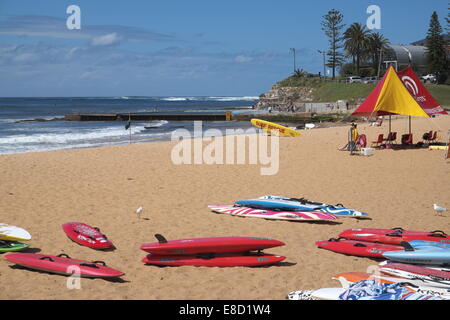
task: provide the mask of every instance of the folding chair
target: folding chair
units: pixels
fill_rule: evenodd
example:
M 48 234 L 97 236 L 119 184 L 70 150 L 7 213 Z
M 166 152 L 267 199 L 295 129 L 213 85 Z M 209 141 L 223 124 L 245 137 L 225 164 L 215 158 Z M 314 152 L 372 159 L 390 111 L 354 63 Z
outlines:
M 371 147 L 379 147 L 384 141 L 384 136 L 383 134 L 379 134 L 377 140 L 371 142 Z M 376 146 L 373 145 L 376 144 Z
M 397 132 L 392 132 L 392 136 L 390 142 L 397 142 Z
M 433 142 L 437 140 L 437 131 L 434 131 L 433 135 L 431 136 L 430 134 L 430 138 L 428 140 L 429 143 Z
M 402 145 L 406 145 L 414 143 L 413 142 L 413 138 L 412 134 L 405 134 L 403 135 L 402 136 L 401 141 Z
M 422 142 L 424 141 L 429 142 L 430 138 L 432 138 L 433 131 L 429 131 L 429 132 L 424 133 L 422 137 Z

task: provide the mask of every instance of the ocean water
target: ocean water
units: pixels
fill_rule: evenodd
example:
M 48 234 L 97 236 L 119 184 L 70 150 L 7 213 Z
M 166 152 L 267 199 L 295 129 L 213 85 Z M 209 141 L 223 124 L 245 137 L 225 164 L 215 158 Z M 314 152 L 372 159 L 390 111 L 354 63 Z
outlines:
M 130 143 L 130 130 L 125 129 L 126 122 L 91 121 L 87 122 L 62 120 L 65 114 L 78 113 L 93 113 L 182 112 L 220 112 L 229 111 L 233 113 L 244 112 L 252 112 L 251 107 L 257 102 L 258 97 L 247 96 L 241 97 L 126 97 L 99 97 L 35 98 L 0 98 L 0 154 L 8 154 L 79 148 L 126 144 Z M 163 120 L 147 122 L 131 122 L 131 139 L 132 143 L 169 140 L 173 131 L 179 128 L 184 128 L 193 133 L 194 123 L 190 121 L 168 121 Z M 209 121 L 202 123 L 203 131 L 212 128 L 218 129 L 225 134 L 225 129 L 238 128 L 246 129 L 251 126 L 248 122 L 224 121 Z M 151 125 L 151 130 L 146 128 Z

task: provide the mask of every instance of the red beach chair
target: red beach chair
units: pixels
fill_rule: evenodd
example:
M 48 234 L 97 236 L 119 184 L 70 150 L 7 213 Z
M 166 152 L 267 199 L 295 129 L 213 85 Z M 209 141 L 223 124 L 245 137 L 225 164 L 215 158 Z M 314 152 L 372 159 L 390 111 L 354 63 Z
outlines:
M 356 143 L 359 148 L 365 148 L 367 144 L 367 139 L 365 134 L 360 134 L 362 135 L 359 135 L 357 140 Z
M 385 140 L 387 144 L 392 144 L 392 142 L 397 140 L 397 133 L 395 132 L 390 132 L 388 135 L 388 136 Z
M 391 143 L 392 141 L 397 142 L 397 132 L 393 132 L 392 135 Z
M 405 134 L 403 135 L 402 136 L 402 137 L 401 141 L 402 145 L 406 145 L 411 144 L 413 143 L 413 139 L 412 134 Z
M 429 143 L 433 142 L 437 140 L 437 131 L 434 131 L 433 135 L 431 136 L 430 134 L 430 137 L 428 141 Z
M 424 133 L 422 137 L 423 141 L 429 142 L 429 141 L 432 137 L 433 131 L 429 131 L 429 132 Z
M 383 134 L 379 134 L 378 137 L 379 138 L 375 141 L 373 141 L 372 140 L 371 145 L 373 148 L 375 143 L 377 145 L 374 147 L 379 147 L 381 143 L 382 144 L 384 141 L 384 136 Z

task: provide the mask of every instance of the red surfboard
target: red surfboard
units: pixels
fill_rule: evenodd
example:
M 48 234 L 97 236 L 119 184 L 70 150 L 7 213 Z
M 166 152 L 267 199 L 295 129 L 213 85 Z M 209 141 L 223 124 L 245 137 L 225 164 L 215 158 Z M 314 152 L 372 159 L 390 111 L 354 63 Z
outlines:
M 383 258 L 383 253 L 387 251 L 393 251 L 404 250 L 403 246 L 400 246 L 370 242 L 350 240 L 341 238 L 337 239 L 331 239 L 327 241 L 317 241 L 316 244 L 318 247 L 339 253 L 358 256 L 377 258 Z
M 98 249 L 104 249 L 113 247 L 112 242 L 97 228 L 92 227 L 86 224 L 78 222 L 70 222 L 62 225 L 64 231 L 70 239 L 77 243 L 91 248 Z
M 445 243 L 450 243 L 450 235 L 448 235 L 442 231 L 438 230 L 429 232 L 417 231 L 403 230 L 402 228 L 384 229 L 358 228 L 356 229 L 352 229 L 346 230 L 339 234 L 339 237 L 342 237 L 355 240 L 360 240 L 365 241 L 399 245 L 403 241 L 407 241 L 420 240 L 440 242 Z
M 419 265 L 415 265 L 407 264 L 392 262 L 389 261 L 380 266 L 380 270 L 385 273 L 396 276 L 402 276 L 406 275 L 415 276 L 422 278 L 433 280 L 439 279 L 450 280 L 450 270 L 447 269 L 431 268 Z M 397 270 L 402 272 L 396 272 Z
M 100 278 L 112 278 L 124 275 L 124 273 L 122 272 L 106 266 L 104 262 L 100 261 L 96 261 L 92 262 L 70 258 L 66 255 L 55 256 L 31 253 L 13 253 L 5 255 L 5 259 L 10 262 L 32 269 L 65 275 L 71 275 L 75 273 L 79 274 L 81 277 Z
M 164 266 L 191 266 L 222 267 L 253 267 L 269 265 L 277 263 L 285 259 L 285 257 L 271 254 L 257 254 L 221 253 L 209 256 L 193 255 L 168 255 L 170 256 L 154 255 L 150 254 L 143 258 L 142 262 L 148 264 Z
M 272 239 L 252 237 L 222 237 L 200 238 L 183 239 L 168 241 L 160 235 L 155 235 L 159 242 L 143 244 L 140 248 L 145 251 L 155 255 L 188 255 L 208 253 L 223 253 L 238 252 L 255 251 L 284 245 L 284 243 L 280 241 Z

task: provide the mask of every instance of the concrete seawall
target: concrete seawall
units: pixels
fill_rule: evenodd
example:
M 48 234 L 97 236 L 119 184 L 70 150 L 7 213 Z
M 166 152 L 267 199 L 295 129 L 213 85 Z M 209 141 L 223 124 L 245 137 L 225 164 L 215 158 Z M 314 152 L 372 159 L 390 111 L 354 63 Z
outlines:
M 231 120 L 231 113 L 229 112 L 223 113 L 135 113 L 127 114 L 123 113 L 113 114 L 67 114 L 64 118 L 65 121 L 128 121 L 129 119 L 132 121 L 147 121 L 158 120 L 181 121 L 222 121 Z

